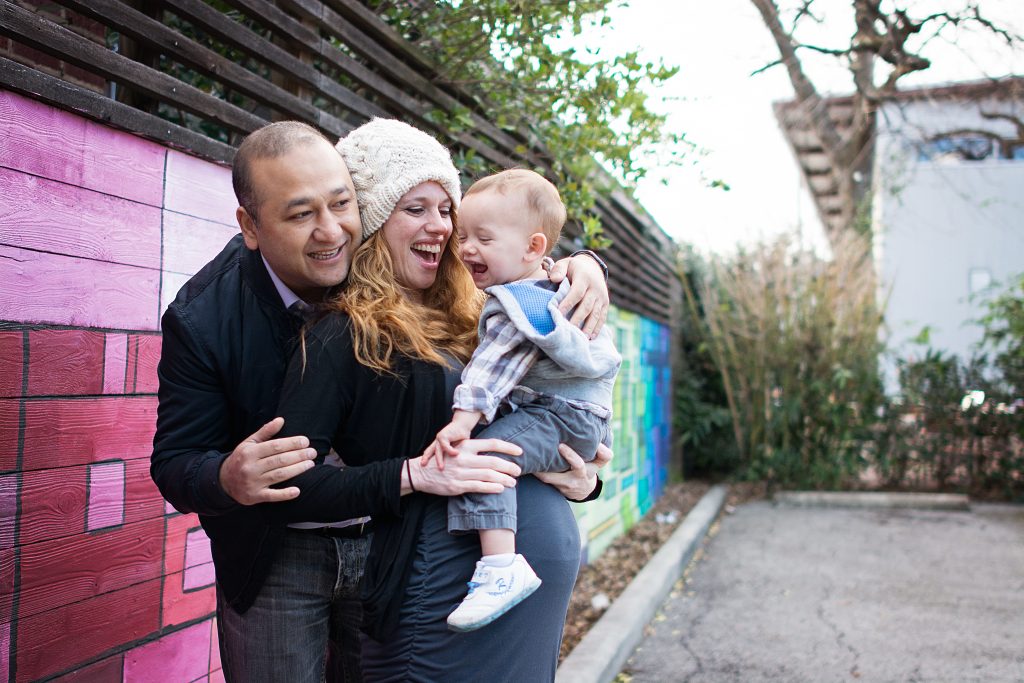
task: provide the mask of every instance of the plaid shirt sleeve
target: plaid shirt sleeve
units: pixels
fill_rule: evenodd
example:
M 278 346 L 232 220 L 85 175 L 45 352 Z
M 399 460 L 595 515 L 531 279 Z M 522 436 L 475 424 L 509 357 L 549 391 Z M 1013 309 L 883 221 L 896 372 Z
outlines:
M 528 341 L 507 316 L 500 314 L 488 316 L 478 347 L 461 375 L 461 384 L 455 389 L 453 407 L 457 409 L 483 412 L 482 424 L 493 420 L 498 406 L 519 382 L 541 354 L 540 348 Z

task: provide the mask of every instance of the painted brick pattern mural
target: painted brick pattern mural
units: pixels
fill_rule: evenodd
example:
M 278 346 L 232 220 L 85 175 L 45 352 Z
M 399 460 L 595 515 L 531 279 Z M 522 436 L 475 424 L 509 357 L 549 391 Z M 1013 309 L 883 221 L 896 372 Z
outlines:
M 209 543 L 194 515 L 181 515 L 165 504 L 149 477 L 149 459 L 155 422 L 160 313 L 181 284 L 235 233 L 229 170 L 5 91 L 0 91 L 0 362 L 0 681 L 148 681 L 166 683 L 221 680 L 213 612 L 215 605 Z
M 164 502 L 149 477 L 148 466 L 155 421 L 160 315 L 179 287 L 236 233 L 229 170 L 0 89 L 0 383 L 0 681 L 127 681 L 177 683 L 222 681 L 213 614 L 215 603 L 209 542 L 194 515 L 181 515 Z M 577 507 L 587 557 L 593 557 L 649 508 L 665 484 L 669 446 L 669 373 L 667 328 L 627 312 L 613 311 L 610 320 L 625 361 L 615 395 L 615 463 L 606 470 L 606 493 L 599 502 Z
M 588 504 L 573 506 L 580 526 L 584 560 L 594 559 L 617 537 L 648 511 L 663 491 L 668 476 L 671 432 L 671 393 L 670 328 L 632 313 L 612 308 L 608 322 L 614 331 L 616 344 L 624 360 L 615 386 L 612 423 L 615 460 L 601 472 L 604 486 L 601 498 Z

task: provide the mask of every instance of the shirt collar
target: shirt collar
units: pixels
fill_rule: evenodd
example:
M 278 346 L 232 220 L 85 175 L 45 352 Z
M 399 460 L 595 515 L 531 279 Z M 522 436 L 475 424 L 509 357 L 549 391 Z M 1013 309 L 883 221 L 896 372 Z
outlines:
M 297 295 L 280 279 L 262 254 L 261 256 L 273 283 L 281 298 L 286 309 L 290 309 L 294 303 L 298 301 L 302 302 L 303 307 L 306 306 L 305 302 Z

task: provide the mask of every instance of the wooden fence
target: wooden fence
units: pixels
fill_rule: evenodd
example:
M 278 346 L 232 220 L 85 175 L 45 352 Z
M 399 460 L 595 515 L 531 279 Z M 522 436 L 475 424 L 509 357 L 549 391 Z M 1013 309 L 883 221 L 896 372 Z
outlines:
M 246 134 L 272 120 L 295 119 L 310 122 L 331 137 L 340 137 L 372 116 L 398 117 L 434 134 L 458 153 L 471 150 L 498 169 L 515 165 L 550 168 L 543 144 L 531 135 L 504 131 L 488 121 L 482 103 L 466 92 L 434 84 L 432 63 L 362 3 L 351 0 L 229 0 L 217 4 L 225 11 L 198 0 L 102 0 L 14 3 L 7 0 L 0 7 L 0 55 L 0 85 L 220 163 L 231 163 L 236 143 Z M 614 246 L 601 254 L 611 266 L 613 304 L 661 323 L 669 323 L 678 294 L 671 240 L 623 191 L 598 199 L 597 211 Z M 451 133 L 436 122 L 447 113 L 469 110 L 474 132 Z M 578 242 L 579 226 L 569 225 L 562 247 Z

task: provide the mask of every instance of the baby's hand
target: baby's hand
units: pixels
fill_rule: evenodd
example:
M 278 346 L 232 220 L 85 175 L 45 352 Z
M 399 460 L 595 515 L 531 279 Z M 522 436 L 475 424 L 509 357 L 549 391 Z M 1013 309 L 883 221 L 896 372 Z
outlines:
M 426 467 L 431 461 L 435 461 L 439 470 L 444 470 L 444 456 L 457 456 L 458 450 L 454 445 L 469 437 L 470 430 L 453 421 L 439 431 L 434 441 L 426 450 L 421 459 L 421 464 Z
M 434 441 L 423 454 L 421 464 L 426 467 L 431 460 L 435 460 L 440 471 L 444 468 L 443 460 L 445 456 L 458 456 L 458 450 L 455 445 L 471 436 L 472 430 L 480 419 L 481 413 L 456 409 L 453 413 L 453 418 L 451 422 L 439 431 Z

